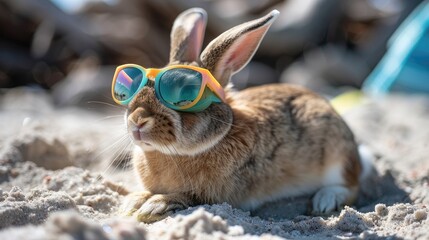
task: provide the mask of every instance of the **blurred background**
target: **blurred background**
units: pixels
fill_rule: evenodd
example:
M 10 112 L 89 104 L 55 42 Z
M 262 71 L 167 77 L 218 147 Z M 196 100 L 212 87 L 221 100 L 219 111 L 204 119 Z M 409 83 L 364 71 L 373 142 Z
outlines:
M 87 106 L 89 101 L 113 103 L 110 96 L 111 79 L 116 65 L 128 63 L 135 63 L 148 67 L 162 67 L 167 63 L 169 52 L 169 36 L 173 21 L 179 13 L 191 7 L 203 7 L 208 13 L 208 23 L 205 40 L 206 44 L 225 30 L 243 22 L 260 17 L 274 8 L 279 10 L 281 14 L 267 35 L 252 61 L 245 69 L 233 77 L 234 86 L 239 89 L 266 83 L 283 82 L 304 85 L 328 97 L 333 97 L 351 89 L 359 89 L 378 94 L 392 91 L 429 92 L 429 34 L 427 30 L 429 14 L 428 3 L 420 0 L 202 0 L 50 0 L 0 0 L 0 87 L 3 93 L 9 88 L 25 87 L 26 91 L 43 91 L 51 95 L 55 106 Z

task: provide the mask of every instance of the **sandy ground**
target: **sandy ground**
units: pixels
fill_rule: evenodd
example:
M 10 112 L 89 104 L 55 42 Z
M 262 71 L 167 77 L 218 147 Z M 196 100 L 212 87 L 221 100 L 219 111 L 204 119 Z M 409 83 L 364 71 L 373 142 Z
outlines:
M 120 111 L 114 107 L 107 107 L 112 114 L 97 113 L 96 109 L 107 106 L 90 102 L 86 110 L 70 108 L 55 109 L 49 96 L 40 91 L 15 89 L 0 95 L 0 239 L 192 239 L 325 239 L 329 238 L 352 239 L 429 239 L 428 205 L 429 201 L 429 98 L 406 96 L 392 96 L 377 100 L 370 100 L 345 114 L 345 118 L 355 133 L 358 141 L 368 146 L 375 154 L 375 170 L 363 184 L 362 192 L 357 203 L 331 216 L 305 216 L 309 198 L 286 199 L 278 202 L 270 203 L 251 213 L 232 208 L 227 204 L 198 206 L 177 212 L 174 216 L 152 224 L 140 224 L 131 219 L 118 217 L 115 213 L 126 192 L 140 187 L 127 163 L 127 147 L 131 146 L 125 134 Z

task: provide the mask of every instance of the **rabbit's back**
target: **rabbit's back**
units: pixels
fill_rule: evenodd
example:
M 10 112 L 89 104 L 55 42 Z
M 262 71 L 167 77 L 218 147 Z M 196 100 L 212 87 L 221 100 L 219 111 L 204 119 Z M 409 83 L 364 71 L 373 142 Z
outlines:
M 238 164 L 236 174 L 242 176 L 249 176 L 250 179 L 242 179 L 242 184 L 247 184 L 248 193 L 244 195 L 248 199 L 236 199 L 242 208 L 253 208 L 262 202 L 282 197 L 314 192 L 322 186 L 333 184 L 357 185 L 360 167 L 356 144 L 352 133 L 345 123 L 325 99 L 303 88 L 284 84 L 275 84 L 251 88 L 237 93 L 233 96 L 230 104 L 235 113 L 234 122 L 231 133 L 240 132 L 240 128 L 248 128 L 248 139 L 252 139 L 251 154 L 247 159 Z

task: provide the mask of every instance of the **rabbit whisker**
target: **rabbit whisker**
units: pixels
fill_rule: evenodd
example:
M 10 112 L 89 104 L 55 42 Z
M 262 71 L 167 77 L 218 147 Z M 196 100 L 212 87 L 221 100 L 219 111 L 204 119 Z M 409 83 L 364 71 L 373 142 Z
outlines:
M 122 118 L 125 116 L 122 114 L 120 115 L 112 115 L 101 118 L 95 121 L 97 123 L 101 122 L 102 121 L 113 119 L 121 117 Z
M 110 147 L 109 148 L 113 147 L 113 145 L 117 146 L 118 145 L 122 145 L 122 147 L 120 147 L 112 154 L 115 156 L 114 158 L 109 160 L 109 164 L 108 165 L 99 177 L 101 177 L 101 175 L 104 175 L 109 171 L 116 159 L 121 158 L 127 153 L 127 148 L 128 150 L 132 142 L 127 141 L 127 135 L 124 135 Z M 113 169 L 114 170 L 115 170 L 117 166 Z M 105 148 L 104 153 L 106 150 Z
M 89 101 L 86 103 L 91 104 L 98 104 L 107 106 L 112 107 L 116 109 L 121 109 L 121 110 L 124 108 L 118 105 L 115 105 L 110 103 L 98 101 Z

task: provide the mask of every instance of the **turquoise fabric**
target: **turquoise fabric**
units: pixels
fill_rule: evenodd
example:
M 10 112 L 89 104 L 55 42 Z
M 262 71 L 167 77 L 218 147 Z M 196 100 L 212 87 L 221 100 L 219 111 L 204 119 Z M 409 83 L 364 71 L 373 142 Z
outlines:
M 429 94 L 429 1 L 424 1 L 400 26 L 390 39 L 388 43 L 388 50 L 380 62 L 364 82 L 363 89 L 366 92 L 372 94 L 384 94 L 392 91 L 396 91 L 414 93 L 422 93 Z

